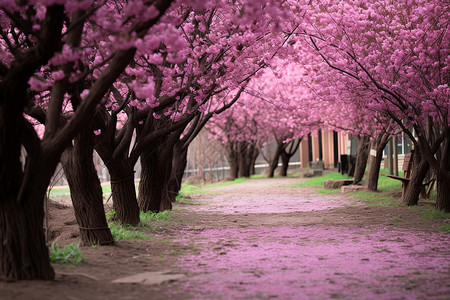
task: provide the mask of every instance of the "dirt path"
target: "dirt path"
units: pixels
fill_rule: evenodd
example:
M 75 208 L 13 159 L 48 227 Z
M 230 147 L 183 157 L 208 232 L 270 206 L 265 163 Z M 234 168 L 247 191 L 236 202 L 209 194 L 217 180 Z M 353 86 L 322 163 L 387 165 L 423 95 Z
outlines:
M 58 279 L 54 282 L 32 282 L 0 283 L 0 299 L 239 299 L 331 299 L 450 299 L 450 234 L 432 232 L 443 224 L 444 220 L 422 220 L 420 211 L 401 207 L 368 207 L 346 195 L 336 194 L 319 194 L 311 188 L 294 188 L 288 186 L 301 178 L 249 180 L 239 184 L 211 188 L 205 193 L 193 195 L 190 201 L 176 205 L 171 220 L 158 222 L 146 229 L 150 236 L 148 240 L 120 241 L 116 247 L 82 248 L 86 260 L 79 265 L 70 267 L 54 265 Z M 76 242 L 77 232 L 70 207 L 52 207 L 52 231 L 60 244 Z M 126 277 L 138 275 L 138 279 Z M 129 283 L 113 283 L 118 280 Z

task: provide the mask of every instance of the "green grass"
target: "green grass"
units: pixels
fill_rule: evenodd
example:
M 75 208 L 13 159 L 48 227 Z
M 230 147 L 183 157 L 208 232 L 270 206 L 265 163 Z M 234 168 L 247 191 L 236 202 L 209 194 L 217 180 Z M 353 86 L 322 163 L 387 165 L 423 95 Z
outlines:
M 446 232 L 450 233 L 450 224 L 444 224 L 444 225 L 440 227 L 440 228 L 435 231 L 439 232 Z
M 190 195 L 194 194 L 205 193 L 211 193 L 210 191 L 204 190 L 202 186 L 193 185 L 189 184 L 183 183 L 181 189 L 176 197 L 176 202 L 178 203 L 191 204 L 198 204 L 194 202 L 190 196 Z
M 340 189 L 320 189 L 316 191 L 318 192 L 316 193 L 325 194 L 335 194 L 340 193 Z
M 427 207 L 425 210 L 423 207 L 419 207 L 421 211 L 420 214 L 422 219 L 426 220 L 445 219 L 450 219 L 450 213 L 445 212 L 437 209 L 433 207 Z
M 158 212 L 159 213 L 149 212 L 151 211 L 144 213 L 145 212 L 140 212 L 140 221 L 143 223 L 147 223 L 151 221 L 162 220 L 170 220 L 172 217 L 172 212 L 167 210 L 168 211 Z
M 50 197 L 59 197 L 70 196 L 70 190 L 67 186 L 67 188 L 52 188 L 50 192 Z M 102 188 L 103 194 L 111 194 L 111 185 L 109 184 L 104 184 L 106 185 L 102 185 Z M 138 188 L 138 185 L 136 182 L 136 192 Z
M 80 263 L 83 259 L 82 253 L 80 249 L 79 248 L 79 243 L 71 244 L 63 248 L 59 248 L 54 242 L 51 247 L 50 256 L 51 263 L 52 262 L 62 264 L 71 265 Z
M 61 188 L 57 189 L 53 188 L 50 192 L 50 197 L 57 197 L 70 196 L 70 189 L 68 188 Z
M 287 175 L 287 177 L 292 178 L 296 178 L 301 176 L 301 172 L 299 171 L 300 172 L 295 172 Z
M 223 186 L 234 184 L 241 183 L 249 179 L 250 178 L 243 177 L 239 177 L 241 178 L 237 178 L 231 181 L 227 181 L 214 183 L 205 185 L 202 187 L 206 188 L 210 188 L 214 187 Z
M 353 196 L 357 199 L 365 203 L 369 206 L 384 207 L 392 207 L 401 206 L 402 204 L 398 201 L 398 197 L 393 196 L 392 192 L 396 191 L 400 191 L 402 186 L 400 181 L 384 176 L 379 175 L 378 182 L 378 192 L 362 191 L 348 193 Z M 379 173 L 387 174 L 389 173 L 389 169 L 381 169 Z M 399 176 L 403 176 L 403 174 L 399 174 Z
M 251 175 L 250 178 L 253 179 L 261 179 L 266 178 L 268 177 L 263 174 L 253 174 L 255 175 Z
M 139 226 L 135 227 L 128 225 L 123 225 L 119 222 L 117 222 L 113 221 L 113 219 L 115 212 L 114 210 L 106 212 L 106 216 L 111 233 L 115 241 L 126 240 L 147 239 L 148 237 L 147 235 L 139 231 Z
M 384 176 L 380 175 L 378 181 L 378 192 L 360 191 L 348 193 L 350 195 L 354 196 L 356 199 L 365 203 L 369 206 L 400 206 L 397 197 L 392 196 L 392 192 L 401 190 L 401 182 Z M 305 182 L 293 184 L 293 187 L 315 186 L 319 187 L 323 187 L 325 180 L 331 180 L 352 179 L 348 176 L 335 172 L 318 177 L 314 177 L 307 180 Z M 331 194 L 340 193 L 340 189 L 322 189 L 317 189 L 317 193 L 326 194 Z M 380 173 L 388 174 L 388 169 L 381 169 Z
M 398 201 L 398 198 L 393 196 L 389 193 L 385 192 L 378 192 L 362 191 L 359 191 L 355 192 L 351 192 L 347 194 L 353 196 L 358 200 L 359 200 L 364 203 L 368 206 L 377 207 L 394 207 L 403 205 Z
M 249 178 L 242 177 L 231 181 L 227 181 L 214 183 L 203 185 L 195 185 L 184 183 L 183 182 L 182 187 L 177 196 L 175 200 L 179 203 L 195 204 L 199 204 L 192 201 L 189 196 L 193 194 L 207 193 L 208 194 L 217 194 L 206 189 L 210 188 L 224 186 L 241 183 L 249 179 Z M 254 175 L 259 176 L 261 175 Z M 260 178 L 256 177 L 254 178 Z
M 332 180 L 347 179 L 351 179 L 350 177 L 346 175 L 341 175 L 343 174 L 335 172 L 333 173 L 329 173 L 325 175 L 318 177 L 314 177 L 309 179 L 304 182 L 298 183 L 291 185 L 293 187 L 315 186 L 323 186 L 325 180 Z
M 378 191 L 383 192 L 393 191 L 399 189 L 401 189 L 402 185 L 400 181 L 384 176 L 380 175 L 378 181 Z M 387 169 L 381 169 L 379 174 L 389 174 L 389 170 Z M 403 175 L 403 171 L 399 171 L 399 176 L 402 177 Z
M 135 227 L 127 225 L 123 225 L 118 222 L 110 222 L 109 225 L 111 232 L 112 235 L 115 241 L 126 240 L 147 239 L 148 237 L 147 235 L 139 231 L 138 232 L 138 227 Z
M 187 195 L 192 194 L 203 193 L 207 193 L 207 191 L 205 191 L 202 185 L 195 185 L 184 183 L 183 182 L 181 189 L 179 193 Z
M 140 224 L 136 227 L 128 225 L 123 225 L 119 222 L 113 221 L 113 218 L 115 213 L 113 210 L 106 213 L 106 217 L 112 234 L 115 241 L 124 240 L 128 240 L 147 239 L 150 237 L 141 231 L 149 230 L 152 232 L 157 231 L 162 229 L 157 226 L 153 226 L 152 222 L 161 221 L 168 221 L 172 219 L 172 211 L 166 211 L 157 213 L 151 212 L 140 212 Z

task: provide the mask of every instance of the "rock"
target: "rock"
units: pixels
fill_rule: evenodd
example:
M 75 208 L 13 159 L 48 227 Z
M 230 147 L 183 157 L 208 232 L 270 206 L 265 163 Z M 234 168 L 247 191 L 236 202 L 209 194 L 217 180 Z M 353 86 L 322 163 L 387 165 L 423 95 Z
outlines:
M 337 189 L 343 187 L 341 186 L 351 185 L 353 182 L 353 180 L 345 179 L 341 179 L 343 180 L 325 180 L 324 183 L 324 188 L 327 189 Z
M 116 283 L 135 283 L 147 285 L 159 285 L 165 282 L 175 281 L 184 277 L 184 274 L 170 274 L 169 271 L 161 271 L 159 272 L 146 272 L 133 275 L 117 279 L 111 282 Z
M 318 170 L 314 169 L 315 170 L 310 170 L 305 173 L 303 173 L 303 178 L 308 178 L 316 176 L 322 176 L 323 172 L 322 170 Z
M 323 170 L 324 168 L 324 162 L 322 161 L 317 161 L 313 162 L 310 162 L 310 168 L 314 170 Z
M 314 176 L 314 173 L 310 171 L 303 173 L 302 176 L 304 178 L 309 178 Z
M 366 187 L 362 185 L 346 185 L 341 187 L 341 193 L 355 192 L 358 191 L 365 191 L 366 189 Z

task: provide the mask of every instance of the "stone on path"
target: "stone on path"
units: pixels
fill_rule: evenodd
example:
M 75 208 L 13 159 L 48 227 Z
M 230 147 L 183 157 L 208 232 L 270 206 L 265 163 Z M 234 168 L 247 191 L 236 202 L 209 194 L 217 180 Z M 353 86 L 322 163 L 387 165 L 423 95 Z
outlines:
M 342 187 L 343 186 L 351 185 L 353 182 L 353 180 L 346 179 L 342 179 L 340 180 L 325 180 L 324 183 L 324 189 L 337 189 Z
M 171 281 L 175 281 L 184 277 L 184 274 L 170 274 L 170 271 L 161 271 L 157 272 L 146 272 L 133 275 L 117 279 L 111 282 L 116 283 L 135 283 L 147 285 L 159 285 L 163 283 Z
M 345 193 L 359 191 L 365 191 L 366 189 L 366 187 L 362 185 L 348 185 L 346 186 L 342 186 L 341 189 L 341 193 Z

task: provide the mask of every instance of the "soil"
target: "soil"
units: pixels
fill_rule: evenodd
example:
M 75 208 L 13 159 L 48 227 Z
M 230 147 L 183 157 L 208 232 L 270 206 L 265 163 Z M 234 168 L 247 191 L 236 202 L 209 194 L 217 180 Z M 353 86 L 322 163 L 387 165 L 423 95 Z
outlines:
M 49 281 L 0 282 L 0 299 L 232 299 L 331 299 L 450 299 L 450 234 L 435 232 L 448 221 L 442 219 L 426 220 L 421 217 L 421 210 L 404 207 L 370 207 L 346 194 L 318 194 L 317 188 L 289 186 L 303 180 L 299 178 L 250 179 L 238 184 L 209 188 L 175 205 L 170 220 L 159 220 L 139 229 L 149 237 L 144 239 L 118 241 L 115 246 L 81 247 L 84 261 L 77 265 L 53 264 L 57 279 Z M 78 241 L 79 235 L 72 207 L 68 199 L 60 198 L 48 202 L 48 242 L 64 246 Z

